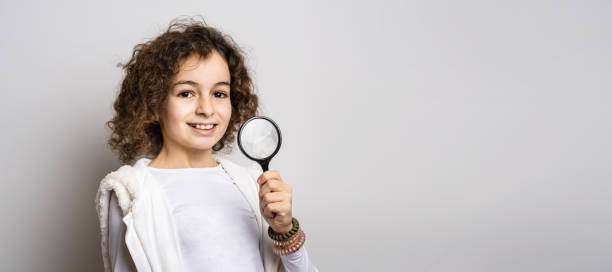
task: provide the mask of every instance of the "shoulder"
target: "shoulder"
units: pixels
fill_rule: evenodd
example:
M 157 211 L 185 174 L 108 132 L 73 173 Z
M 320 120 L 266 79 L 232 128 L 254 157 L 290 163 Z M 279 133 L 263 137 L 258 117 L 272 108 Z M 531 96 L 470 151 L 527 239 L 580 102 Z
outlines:
M 99 190 L 114 190 L 120 198 L 123 194 L 129 193 L 133 199 L 133 197 L 137 197 L 147 179 L 147 175 L 146 166 L 151 159 L 141 158 L 132 165 L 126 164 L 121 166 L 117 169 L 107 174 L 101 181 Z
M 105 178 L 110 178 L 114 177 L 116 178 L 128 176 L 138 175 L 144 173 L 147 165 L 151 160 L 147 158 L 140 158 L 135 162 L 131 165 L 127 164 L 125 164 L 121 166 L 117 169 L 107 174 Z

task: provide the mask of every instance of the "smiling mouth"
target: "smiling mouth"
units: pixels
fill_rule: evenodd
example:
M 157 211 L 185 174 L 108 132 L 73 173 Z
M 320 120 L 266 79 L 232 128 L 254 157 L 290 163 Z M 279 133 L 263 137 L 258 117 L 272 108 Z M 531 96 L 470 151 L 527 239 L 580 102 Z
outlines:
M 202 124 L 190 123 L 186 123 L 190 126 L 194 128 L 205 130 L 208 130 L 214 128 L 217 124 L 210 123 L 208 124 Z

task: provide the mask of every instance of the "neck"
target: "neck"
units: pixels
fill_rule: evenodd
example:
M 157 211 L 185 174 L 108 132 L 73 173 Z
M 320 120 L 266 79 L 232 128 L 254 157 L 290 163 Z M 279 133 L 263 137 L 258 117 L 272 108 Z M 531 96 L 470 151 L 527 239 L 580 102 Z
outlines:
M 158 168 L 174 169 L 175 168 L 202 168 L 218 166 L 218 162 L 213 159 L 211 149 L 202 150 L 200 149 L 195 149 L 187 150 L 175 148 L 171 148 L 164 143 L 163 147 L 155 159 L 150 162 L 148 166 Z

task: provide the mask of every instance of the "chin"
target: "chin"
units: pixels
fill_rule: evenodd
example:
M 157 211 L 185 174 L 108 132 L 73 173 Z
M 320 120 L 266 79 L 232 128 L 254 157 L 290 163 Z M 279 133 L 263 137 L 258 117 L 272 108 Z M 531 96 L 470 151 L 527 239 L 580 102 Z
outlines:
M 205 151 L 206 150 L 212 150 L 212 148 L 214 145 L 215 144 L 210 145 L 208 144 L 206 145 L 194 145 L 193 148 L 199 150 Z
M 212 149 L 212 148 L 217 142 L 218 141 L 212 142 L 208 142 L 208 141 L 206 142 L 196 142 L 191 145 L 191 147 L 197 149 L 201 150 L 205 150 Z

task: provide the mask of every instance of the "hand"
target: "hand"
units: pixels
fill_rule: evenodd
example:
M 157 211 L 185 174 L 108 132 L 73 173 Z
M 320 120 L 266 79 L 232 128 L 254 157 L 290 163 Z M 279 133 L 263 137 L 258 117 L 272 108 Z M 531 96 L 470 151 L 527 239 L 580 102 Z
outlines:
M 277 170 L 269 170 L 261 174 L 257 180 L 257 182 L 260 186 L 259 197 L 260 209 L 263 216 L 273 230 L 278 233 L 285 233 L 290 231 L 293 227 L 292 220 L 292 187 L 284 182 Z

